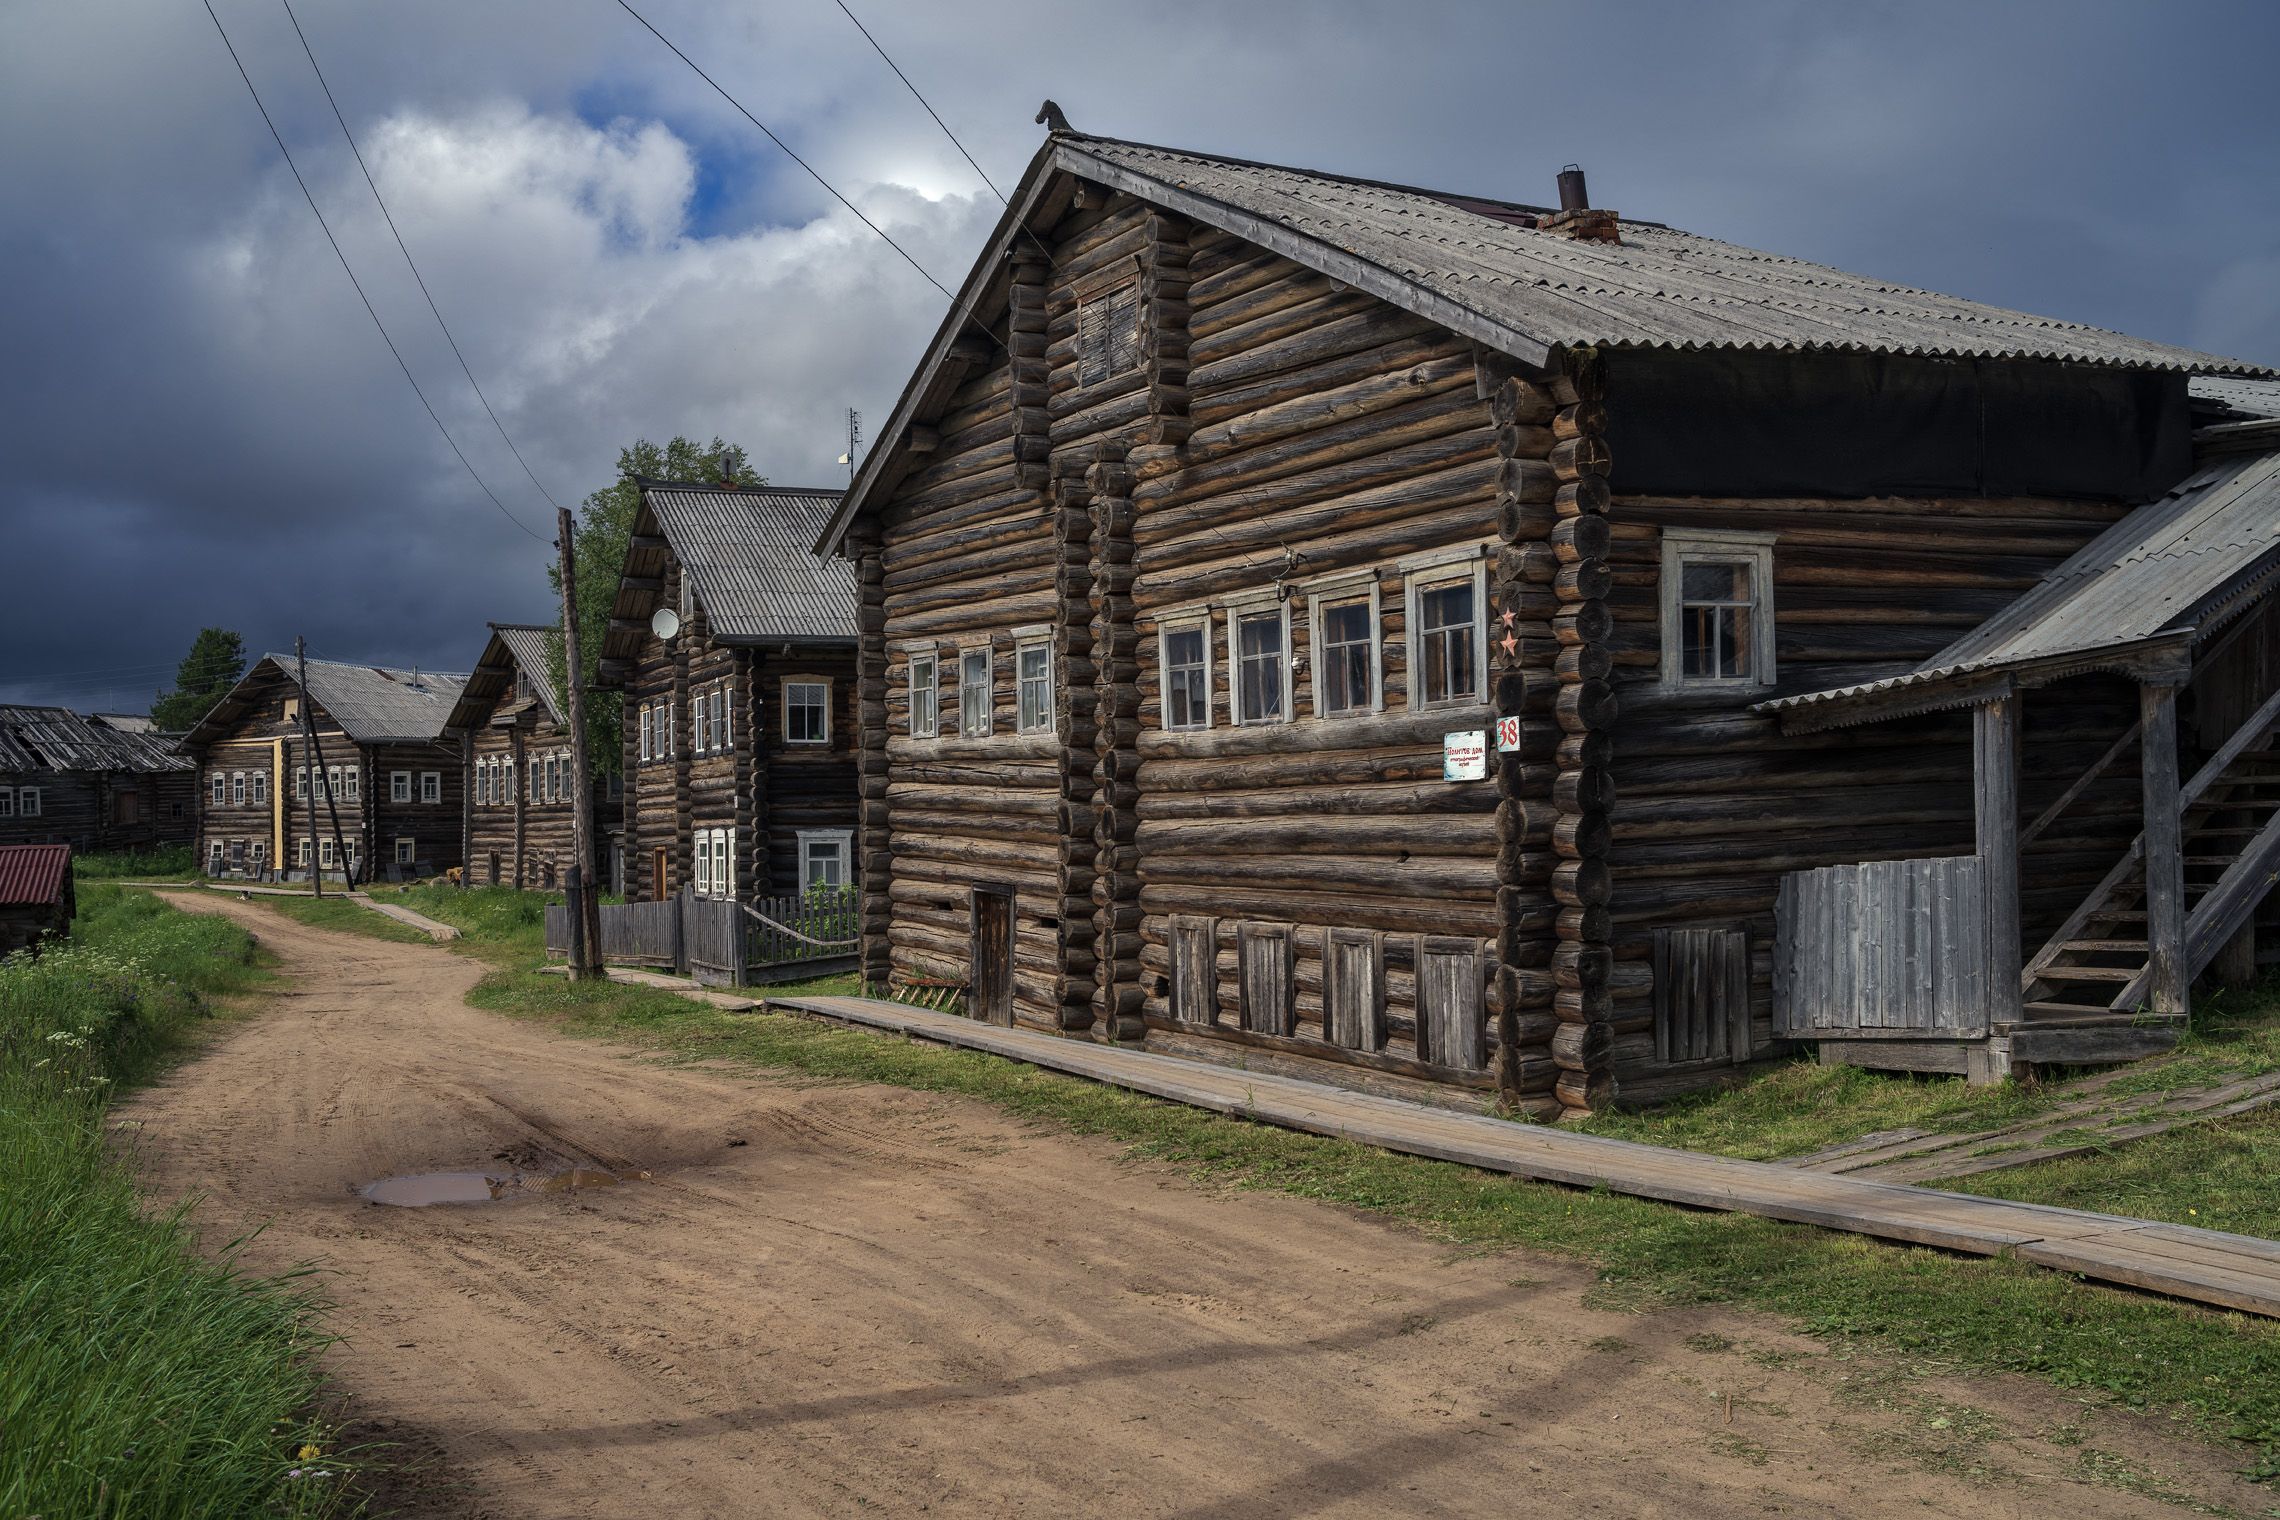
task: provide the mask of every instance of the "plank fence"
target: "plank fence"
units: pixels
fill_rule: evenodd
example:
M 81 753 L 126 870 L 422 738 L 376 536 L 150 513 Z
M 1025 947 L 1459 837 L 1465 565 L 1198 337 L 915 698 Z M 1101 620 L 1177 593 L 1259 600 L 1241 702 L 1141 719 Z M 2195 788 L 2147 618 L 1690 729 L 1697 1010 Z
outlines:
M 1960 856 L 1841 865 L 1785 875 L 1777 897 L 1774 1010 L 1776 1032 L 1783 1038 L 1976 1038 L 1988 1035 L 1990 971 L 1983 865 L 1976 856 Z
M 601 956 L 605 963 L 639 965 L 688 975 L 709 986 L 739 986 L 826 974 L 853 966 L 859 925 L 859 895 L 851 888 L 759 899 L 750 904 L 683 894 L 661 902 L 601 906 Z M 546 950 L 551 955 L 567 956 L 570 936 L 568 909 L 561 903 L 546 908 Z

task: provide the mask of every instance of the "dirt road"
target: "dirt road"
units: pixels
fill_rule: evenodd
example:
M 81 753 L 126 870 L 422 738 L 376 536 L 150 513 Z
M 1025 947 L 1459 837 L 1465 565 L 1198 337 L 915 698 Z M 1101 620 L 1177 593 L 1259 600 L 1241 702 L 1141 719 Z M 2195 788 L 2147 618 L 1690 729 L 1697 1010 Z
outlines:
M 1772 1513 L 2128 1516 L 2173 1513 L 2147 1490 L 2258 1514 L 2271 1496 L 2222 1474 L 2224 1456 L 2019 1380 L 1955 1383 L 1849 1358 L 1746 1315 L 1693 1311 L 1638 1316 L 1584 1307 L 1589 1274 L 1557 1260 L 1463 1256 L 1367 1218 L 1289 1198 L 1211 1194 L 1101 1143 L 1025 1127 L 978 1103 L 906 1091 L 684 1069 L 466 1008 L 478 965 L 450 951 L 312 930 L 252 903 L 177 893 L 184 906 L 241 920 L 284 960 L 286 993 L 172 1078 L 128 1103 L 149 1185 L 164 1198 L 202 1191 L 201 1230 L 216 1243 L 267 1221 L 250 1258 L 266 1269 L 319 1259 L 336 1308 L 330 1372 L 368 1426 L 434 1457 L 440 1474 L 411 1496 L 419 1514 L 610 1517 L 886 1514 L 1213 1517 L 1546 1514 L 1715 1516 Z M 540 1175 L 576 1164 L 649 1179 L 424 1210 L 368 1203 L 359 1186 L 403 1174 L 472 1169 Z

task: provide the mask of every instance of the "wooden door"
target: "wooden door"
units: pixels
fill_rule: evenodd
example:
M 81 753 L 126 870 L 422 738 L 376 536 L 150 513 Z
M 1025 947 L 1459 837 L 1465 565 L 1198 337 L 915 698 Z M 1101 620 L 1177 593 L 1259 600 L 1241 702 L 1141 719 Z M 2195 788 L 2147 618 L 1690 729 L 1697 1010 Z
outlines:
M 1382 935 L 1374 930 L 1332 929 L 1325 934 L 1324 999 L 1325 1034 L 1332 1043 L 1362 1051 L 1380 1051 L 1385 1043 L 1385 985 Z
M 1485 1040 L 1484 973 L 1480 946 L 1478 941 L 1421 936 L 1416 950 L 1416 1024 L 1420 1058 L 1434 1065 L 1476 1071 L 1483 1066 Z
M 984 1022 L 1006 1026 L 1013 1024 L 1014 899 L 1010 889 L 977 885 L 972 890 L 972 921 L 969 1014 Z
M 1217 1022 L 1216 921 L 1208 917 L 1174 916 L 1171 923 L 1172 1017 L 1180 1022 L 1211 1026 Z
M 652 901 L 665 901 L 668 896 L 668 851 L 663 848 L 658 848 L 653 851 L 653 874 Z

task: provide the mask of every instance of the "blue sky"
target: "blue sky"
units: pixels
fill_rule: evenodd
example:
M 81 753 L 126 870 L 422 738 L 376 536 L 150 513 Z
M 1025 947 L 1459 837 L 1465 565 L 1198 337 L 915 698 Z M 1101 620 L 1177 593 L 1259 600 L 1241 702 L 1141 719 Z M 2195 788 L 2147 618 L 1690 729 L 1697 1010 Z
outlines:
M 933 4 L 850 1 L 1001 185 L 1011 185 L 1042 136 L 1030 118 L 1048 94 L 1085 130 L 1515 199 L 1546 200 L 1560 164 L 1582 161 L 1598 201 L 1630 215 L 1977 299 L 2280 365 L 2280 232 L 2270 85 L 2280 57 L 2280 4 L 1758 4 L 1154 3 L 1145 9 L 1075 0 Z M 412 398 L 320 237 L 201 7 L 16 0 L 0 20 L 0 455 L 0 537 L 16 575 L 0 605 L 0 698 L 139 709 L 203 623 L 237 627 L 257 651 L 293 638 L 342 658 L 464 669 L 488 620 L 545 616 L 544 548 L 483 500 Z M 845 408 L 882 418 L 941 312 L 943 300 L 608 0 L 294 2 L 460 345 L 549 492 L 568 503 L 606 482 L 620 445 L 679 432 L 735 438 L 779 482 L 837 483 Z M 642 9 L 950 285 L 963 275 L 999 205 L 830 0 L 727 4 L 652 0 Z M 543 538 L 550 509 L 491 432 L 387 237 L 276 0 L 215 2 L 412 368 L 493 490 Z

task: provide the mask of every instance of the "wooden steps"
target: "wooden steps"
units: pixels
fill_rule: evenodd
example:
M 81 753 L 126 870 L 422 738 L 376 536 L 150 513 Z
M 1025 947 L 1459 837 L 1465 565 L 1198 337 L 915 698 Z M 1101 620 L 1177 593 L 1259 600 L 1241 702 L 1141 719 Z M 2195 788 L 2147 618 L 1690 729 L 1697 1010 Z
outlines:
M 2197 1302 L 2280 1318 L 2280 1244 L 2216 1232 L 1676 1151 L 1481 1115 L 1463 1114 L 1287 1077 L 1196 1063 L 1147 1051 L 986 1024 L 888 1002 L 854 997 L 770 997 L 767 1006 L 977 1050 L 1229 1115 L 1533 1179 L 1793 1222 L 1977 1255 L 2015 1254 L 2019 1259 Z

